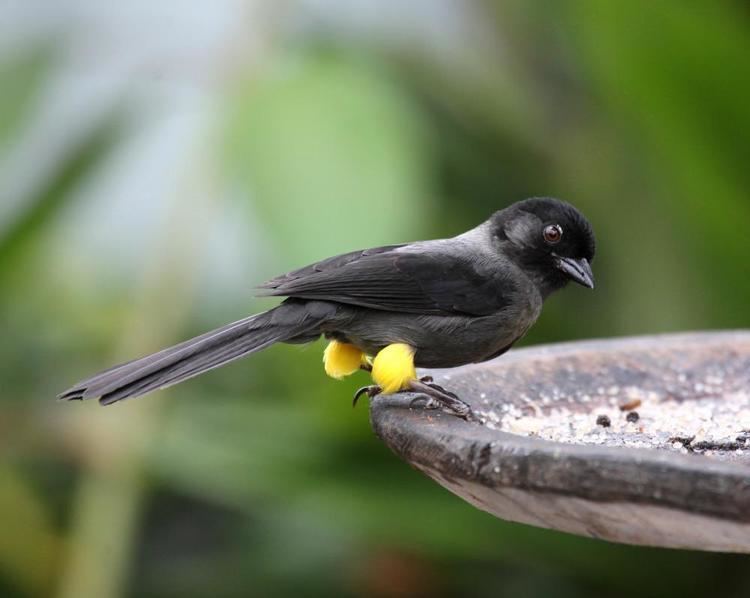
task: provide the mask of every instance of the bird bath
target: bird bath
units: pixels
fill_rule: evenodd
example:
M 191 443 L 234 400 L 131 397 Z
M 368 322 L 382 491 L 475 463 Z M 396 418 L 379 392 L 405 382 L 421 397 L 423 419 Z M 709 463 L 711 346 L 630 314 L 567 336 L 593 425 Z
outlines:
M 731 552 L 750 552 L 750 331 L 655 336 L 553 345 L 517 350 L 488 363 L 430 372 L 438 382 L 469 403 L 480 422 L 468 422 L 441 411 L 411 407 L 412 393 L 376 397 L 370 405 L 374 432 L 399 456 L 469 503 L 500 518 L 591 537 L 632 544 Z

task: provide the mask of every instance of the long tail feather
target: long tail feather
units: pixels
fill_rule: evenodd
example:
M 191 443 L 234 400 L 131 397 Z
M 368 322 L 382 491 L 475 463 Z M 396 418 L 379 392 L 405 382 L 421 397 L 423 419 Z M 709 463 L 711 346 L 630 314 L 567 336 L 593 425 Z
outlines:
M 108 405 L 123 399 L 140 396 L 155 390 L 168 387 L 263 349 L 275 343 L 293 339 L 297 336 L 314 333 L 327 314 L 321 313 L 310 313 L 302 303 L 284 303 L 276 308 L 232 323 L 151 355 L 113 367 L 80 382 L 58 396 L 62 400 L 80 400 L 98 397 L 102 405 Z

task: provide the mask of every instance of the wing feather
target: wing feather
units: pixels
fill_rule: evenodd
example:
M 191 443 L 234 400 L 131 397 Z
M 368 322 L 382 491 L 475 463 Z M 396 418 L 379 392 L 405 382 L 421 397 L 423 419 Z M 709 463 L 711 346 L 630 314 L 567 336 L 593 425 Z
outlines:
M 510 295 L 516 290 L 511 280 L 503 274 L 503 268 L 492 267 L 490 261 L 477 259 L 473 254 L 447 251 L 447 247 L 436 245 L 429 251 L 400 245 L 382 247 L 352 252 L 315 263 L 270 280 L 261 286 L 262 294 L 331 301 L 382 310 L 420 314 L 453 315 L 458 313 L 479 316 L 497 312 L 510 303 Z

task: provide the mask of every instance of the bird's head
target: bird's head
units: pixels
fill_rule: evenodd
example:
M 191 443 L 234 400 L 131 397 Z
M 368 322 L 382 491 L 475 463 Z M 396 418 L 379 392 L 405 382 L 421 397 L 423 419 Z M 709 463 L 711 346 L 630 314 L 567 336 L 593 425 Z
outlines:
M 564 286 L 571 280 L 588 288 L 595 287 L 591 265 L 595 252 L 595 237 L 590 223 L 574 206 L 553 198 L 532 198 L 514 204 L 494 214 L 491 220 L 492 234 L 500 243 L 502 252 L 520 266 L 535 282 L 544 296 Z

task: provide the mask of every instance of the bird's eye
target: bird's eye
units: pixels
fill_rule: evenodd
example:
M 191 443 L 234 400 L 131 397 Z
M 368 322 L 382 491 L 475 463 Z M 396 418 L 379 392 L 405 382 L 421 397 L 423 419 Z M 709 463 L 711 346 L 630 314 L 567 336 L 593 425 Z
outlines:
M 559 243 L 562 238 L 563 232 L 562 227 L 556 224 L 552 224 L 545 227 L 543 232 L 543 236 L 546 243 L 552 245 Z

